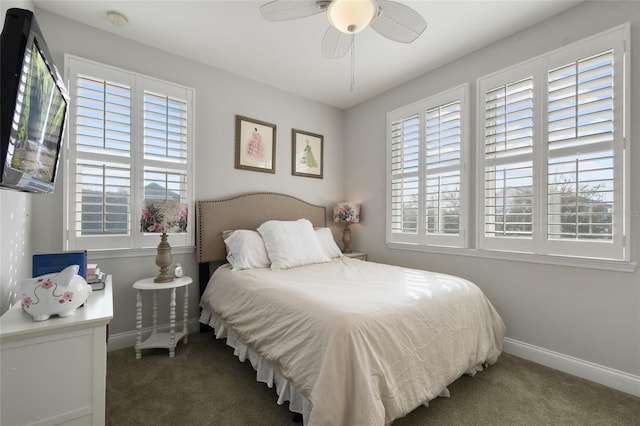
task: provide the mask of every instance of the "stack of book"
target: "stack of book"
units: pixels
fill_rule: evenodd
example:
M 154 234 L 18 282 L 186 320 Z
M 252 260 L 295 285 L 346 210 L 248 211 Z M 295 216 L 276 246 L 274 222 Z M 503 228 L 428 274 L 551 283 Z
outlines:
M 92 264 L 87 264 L 87 283 L 91 286 L 93 290 L 101 290 L 105 288 L 106 274 L 105 272 L 101 271 L 99 267 L 94 263 L 90 263 Z

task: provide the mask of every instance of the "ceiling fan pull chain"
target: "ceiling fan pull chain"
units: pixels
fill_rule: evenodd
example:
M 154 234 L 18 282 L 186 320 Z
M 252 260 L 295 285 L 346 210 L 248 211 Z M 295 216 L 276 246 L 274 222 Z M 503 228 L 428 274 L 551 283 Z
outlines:
M 355 75 L 354 77 L 355 71 L 354 72 L 355 62 L 355 35 L 353 32 L 352 36 L 351 49 L 351 77 L 350 88 L 350 92 L 353 92 L 355 81 Z

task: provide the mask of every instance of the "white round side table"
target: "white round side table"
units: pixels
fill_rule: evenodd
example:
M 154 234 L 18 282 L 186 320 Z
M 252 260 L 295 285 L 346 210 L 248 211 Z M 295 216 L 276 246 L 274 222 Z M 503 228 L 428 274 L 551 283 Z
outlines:
M 140 359 L 142 355 L 141 350 L 149 348 L 164 348 L 169 349 L 169 357 L 175 357 L 175 349 L 179 341 L 183 338 L 185 345 L 188 341 L 187 321 L 188 319 L 188 286 L 193 281 L 191 277 L 185 276 L 166 283 L 155 283 L 153 277 L 136 281 L 133 286 L 137 294 L 137 301 L 136 305 L 137 311 L 136 320 L 137 336 L 135 348 L 136 352 L 136 358 Z M 169 314 L 170 328 L 169 332 L 158 332 L 157 315 L 158 317 L 158 292 L 161 290 L 171 290 L 169 308 Z M 143 342 L 142 339 L 142 317 L 143 311 L 142 292 L 149 290 L 153 291 L 153 309 L 152 313 L 153 323 L 153 327 L 151 335 Z M 184 288 L 183 321 L 183 327 L 182 331 L 176 333 L 175 329 L 176 309 L 176 289 L 180 287 Z

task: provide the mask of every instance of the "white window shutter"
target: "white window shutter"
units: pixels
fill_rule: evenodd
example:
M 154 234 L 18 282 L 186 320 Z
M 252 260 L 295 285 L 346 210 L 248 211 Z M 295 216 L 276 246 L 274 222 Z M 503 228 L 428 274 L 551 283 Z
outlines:
M 144 159 L 157 159 L 186 164 L 187 160 L 187 100 L 175 98 L 166 95 L 145 91 L 144 96 Z
M 448 104 L 442 105 L 429 109 L 426 114 L 426 175 L 425 192 L 426 214 L 426 234 L 443 234 L 460 235 L 461 168 L 462 132 L 461 101 L 455 101 Z
M 623 25 L 578 43 L 570 49 L 561 50 L 550 56 L 546 80 L 548 101 L 546 105 L 548 116 L 546 127 L 548 132 L 546 172 L 548 176 L 544 232 L 546 237 L 544 251 L 551 254 L 629 261 L 630 255 L 628 248 L 629 154 L 625 145 L 625 134 L 628 130 L 625 99 L 629 89 L 629 58 L 625 56 L 625 41 L 629 35 L 629 25 Z
M 131 155 L 131 88 L 127 86 L 106 80 L 79 75 L 75 81 L 75 97 L 77 122 L 76 127 L 76 148 L 79 152 L 94 153 L 104 153 L 126 157 Z
M 192 103 L 192 95 L 189 90 L 149 78 L 139 77 L 139 97 L 142 101 L 142 135 L 141 177 L 138 181 L 141 185 L 137 192 L 138 197 L 134 212 L 139 219 L 144 201 L 174 201 L 187 205 L 188 214 L 193 191 L 189 173 L 192 160 L 189 156 L 190 149 L 189 131 L 192 119 L 190 107 Z M 187 233 L 170 234 L 171 245 L 187 245 L 191 239 L 193 224 L 192 220 Z M 156 234 L 141 231 L 139 239 L 140 246 L 153 246 L 157 244 L 158 238 Z
M 549 239 L 571 239 L 595 241 L 611 240 L 613 235 L 614 163 L 613 129 L 614 125 L 613 74 L 613 52 L 609 51 L 548 71 L 548 151 L 548 227 L 547 234 Z
M 91 63 L 84 67 L 75 63 L 76 72 L 70 79 L 73 98 L 70 136 L 73 146 L 68 149 L 70 156 L 66 207 L 67 211 L 69 248 L 93 249 L 98 248 L 109 248 L 111 243 L 118 245 L 126 244 L 131 235 L 130 210 L 132 192 L 131 173 L 131 90 L 127 74 L 113 72 L 108 76 L 114 79 L 92 77 L 90 73 L 95 70 Z M 110 242 L 104 245 L 104 236 L 110 236 Z
M 417 114 L 392 122 L 391 127 L 391 233 L 417 235 L 419 218 L 419 180 L 418 176 L 420 155 L 420 121 Z
M 524 63 L 479 79 L 479 110 L 484 109 L 484 117 L 477 134 L 484 139 L 485 151 L 478 158 L 478 174 L 483 173 L 480 206 L 483 216 L 478 222 L 483 232 L 478 236 L 479 248 L 548 255 L 628 261 L 625 206 L 628 201 L 629 155 L 625 151 L 625 94 L 628 90 L 628 67 L 625 63 L 624 41 L 629 33 L 629 26 L 625 25 Z
M 192 196 L 191 167 L 193 90 L 173 84 L 68 55 L 66 59 L 68 78 L 73 91 L 74 103 L 70 111 L 70 142 L 68 148 L 68 183 L 65 189 L 65 205 L 68 231 L 66 249 L 111 249 L 154 247 L 159 243 L 157 235 L 143 233 L 140 228 L 141 211 L 145 196 L 157 201 L 171 200 L 190 205 Z M 171 241 L 172 246 L 190 245 L 194 231 L 191 218 L 186 233 L 172 234 Z
M 493 87 L 484 92 L 484 156 L 483 161 L 484 201 L 483 240 L 486 247 L 521 250 L 523 245 L 529 244 L 533 235 L 534 194 L 533 169 L 534 121 L 534 83 L 532 75 Z M 508 239 L 521 241 L 503 241 Z
M 462 85 L 388 114 L 389 175 L 388 212 L 388 229 L 387 238 L 389 242 L 405 243 L 429 246 L 466 247 L 465 187 L 466 147 L 466 111 L 467 85 Z

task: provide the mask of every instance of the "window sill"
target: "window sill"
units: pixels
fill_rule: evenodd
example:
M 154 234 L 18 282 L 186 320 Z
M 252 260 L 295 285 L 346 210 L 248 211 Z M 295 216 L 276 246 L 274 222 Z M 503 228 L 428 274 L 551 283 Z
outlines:
M 156 246 L 151 248 L 122 249 L 88 250 L 89 257 L 93 260 L 122 258 L 127 257 L 147 257 L 156 256 L 157 252 Z M 171 250 L 172 255 L 179 254 L 195 254 L 195 246 L 183 246 L 173 247 L 172 245 Z
M 431 253 L 463 256 L 502 260 L 552 265 L 624 272 L 634 272 L 637 266 L 637 262 L 631 262 L 601 259 L 583 258 L 536 254 L 502 251 L 462 248 L 427 246 L 422 246 L 413 244 L 393 243 L 387 243 L 388 248 L 393 249 L 415 251 Z

